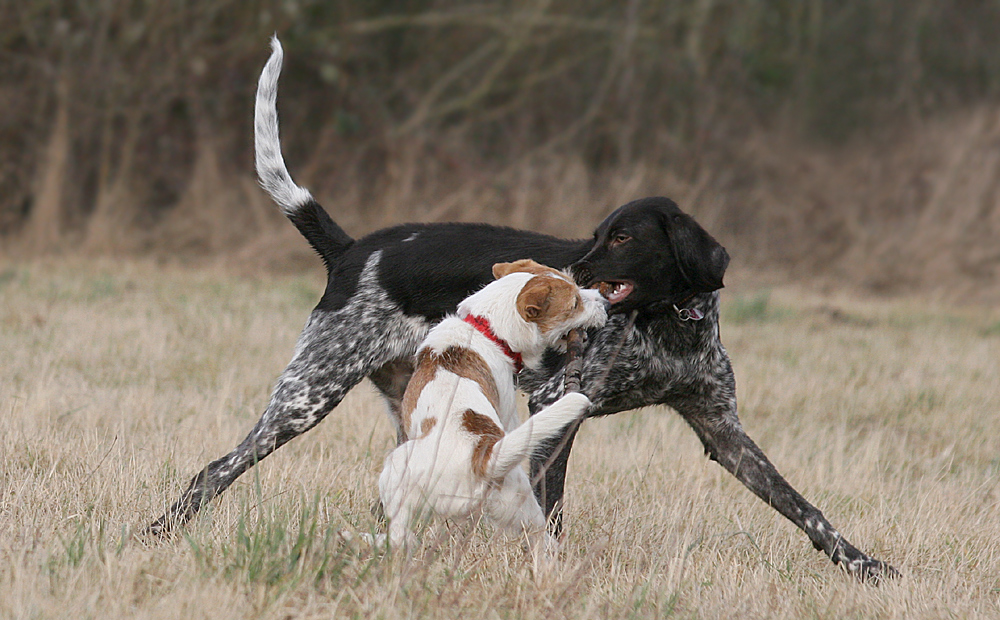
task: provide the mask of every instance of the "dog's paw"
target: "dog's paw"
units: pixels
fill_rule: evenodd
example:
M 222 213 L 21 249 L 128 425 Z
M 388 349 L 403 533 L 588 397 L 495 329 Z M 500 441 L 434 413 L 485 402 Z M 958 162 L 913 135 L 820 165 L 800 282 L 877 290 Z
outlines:
M 344 529 L 338 532 L 338 536 L 343 544 L 356 551 L 364 551 L 384 547 L 384 534 L 379 534 L 375 535 L 364 532 L 356 532 Z
M 563 405 L 577 409 L 581 414 L 590 408 L 592 404 L 591 400 L 584 394 L 580 392 L 572 392 L 565 395 L 560 399 Z
M 841 563 L 841 567 L 860 581 L 874 585 L 880 585 L 884 580 L 900 578 L 902 574 L 896 569 L 890 565 L 864 554 L 859 554 L 859 556 L 847 561 Z
M 172 527 L 173 523 L 166 514 L 155 521 L 135 534 L 135 538 L 147 542 L 154 542 L 171 538 L 175 534 Z
M 528 546 L 532 563 L 532 569 L 536 583 L 541 583 L 558 574 L 559 564 L 559 544 L 556 538 L 546 532 Z

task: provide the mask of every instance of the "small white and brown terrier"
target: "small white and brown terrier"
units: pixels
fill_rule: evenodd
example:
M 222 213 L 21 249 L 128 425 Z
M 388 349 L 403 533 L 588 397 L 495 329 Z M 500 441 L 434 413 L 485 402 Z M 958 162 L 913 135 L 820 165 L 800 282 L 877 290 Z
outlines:
M 412 547 L 415 542 L 414 525 L 426 517 L 485 519 L 508 535 L 526 536 L 536 566 L 541 554 L 550 557 L 557 544 L 546 531 L 544 515 L 533 494 L 529 479 L 520 463 L 589 409 L 590 400 L 583 394 L 573 391 L 519 426 L 514 375 L 522 366 L 537 367 L 546 348 L 558 347 L 572 329 L 601 326 L 606 320 L 606 301 L 597 290 L 580 289 L 566 274 L 526 259 L 512 263 L 499 263 L 493 266 L 494 281 L 461 302 L 456 313 L 433 328 L 418 349 L 416 370 L 406 389 L 402 407 L 401 434 L 407 439 L 387 456 L 378 486 L 388 524 L 388 538 L 392 546 Z M 361 535 L 374 545 L 384 545 L 386 534 L 375 536 Z

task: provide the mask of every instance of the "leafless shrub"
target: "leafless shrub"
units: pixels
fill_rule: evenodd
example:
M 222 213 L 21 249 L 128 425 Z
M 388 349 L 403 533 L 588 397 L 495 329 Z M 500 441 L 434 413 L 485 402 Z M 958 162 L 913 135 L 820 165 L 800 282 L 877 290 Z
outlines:
M 277 219 L 241 209 L 246 202 L 261 203 L 249 190 L 252 90 L 272 32 L 280 33 L 289 51 L 280 104 L 287 155 L 294 173 L 356 234 L 402 220 L 477 219 L 530 227 L 562 234 L 584 234 L 612 206 L 637 196 L 691 190 L 684 206 L 707 219 L 736 253 L 770 266 L 796 262 L 793 271 L 834 274 L 870 283 L 855 257 L 875 251 L 859 237 L 902 234 L 892 223 L 912 217 L 931 239 L 943 207 L 881 196 L 920 193 L 925 167 L 950 166 L 944 159 L 910 157 L 904 150 L 937 139 L 942 116 L 988 108 L 1000 84 L 999 9 L 986 3 L 938 2 L 689 0 L 668 3 L 549 0 L 470 3 L 453 0 L 400 0 L 382 5 L 314 0 L 188 3 L 32 0 L 0 5 L 0 134 L 8 145 L 0 156 L 0 232 L 5 246 L 31 254 L 81 246 L 91 253 L 139 252 L 227 254 L 284 225 Z M 968 282 L 981 281 L 995 259 L 975 218 L 990 220 L 992 193 L 951 195 L 946 184 L 937 187 L 977 234 L 944 244 L 980 247 L 958 265 L 899 277 L 917 283 L 958 273 Z M 908 257 L 918 249 L 901 238 L 885 245 L 884 254 Z M 847 157 L 867 152 L 879 173 L 865 173 Z M 846 210 L 828 206 L 844 190 L 857 205 Z M 922 251 L 947 252 L 933 242 Z

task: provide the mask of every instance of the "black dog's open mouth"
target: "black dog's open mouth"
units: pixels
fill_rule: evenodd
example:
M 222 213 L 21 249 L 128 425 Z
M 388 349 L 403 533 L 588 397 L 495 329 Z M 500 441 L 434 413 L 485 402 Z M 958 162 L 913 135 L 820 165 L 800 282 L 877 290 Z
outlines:
M 592 284 L 590 288 L 597 288 L 601 294 L 613 305 L 623 301 L 626 297 L 633 292 L 634 287 L 632 283 L 625 281 L 603 281 Z

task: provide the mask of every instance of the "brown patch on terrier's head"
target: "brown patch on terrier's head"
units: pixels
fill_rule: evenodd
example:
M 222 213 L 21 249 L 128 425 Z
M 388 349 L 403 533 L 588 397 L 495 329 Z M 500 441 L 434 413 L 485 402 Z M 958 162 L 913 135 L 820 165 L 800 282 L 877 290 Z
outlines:
M 503 430 L 487 416 L 477 413 L 471 409 L 467 409 L 462 415 L 462 426 L 470 433 L 479 438 L 473 450 L 472 463 L 473 472 L 480 477 L 486 477 L 488 466 L 494 445 L 503 438 L 504 434 Z
M 562 324 L 582 310 L 582 302 L 577 287 L 561 277 L 557 278 L 547 275 L 537 275 L 526 283 L 518 295 L 516 303 L 519 314 L 525 321 L 537 323 L 541 331 L 545 333 Z
M 530 259 L 522 259 L 512 262 L 495 264 L 492 269 L 495 279 L 499 279 L 511 273 L 522 272 L 537 275 L 543 275 L 547 274 L 565 278 L 564 274 L 555 269 L 538 263 Z

